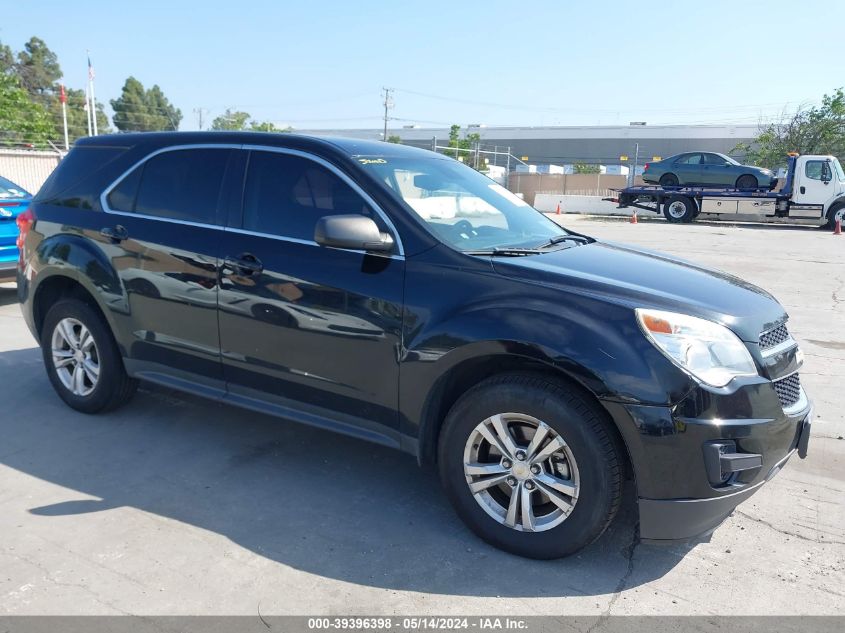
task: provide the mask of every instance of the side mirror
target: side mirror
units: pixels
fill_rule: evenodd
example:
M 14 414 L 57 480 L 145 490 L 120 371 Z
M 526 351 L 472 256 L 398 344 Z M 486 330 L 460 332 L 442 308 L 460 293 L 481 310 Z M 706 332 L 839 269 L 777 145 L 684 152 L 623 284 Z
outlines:
M 370 218 L 359 215 L 335 215 L 320 218 L 316 224 L 314 240 L 322 246 L 345 249 L 362 250 L 373 252 L 387 252 L 393 250 L 394 240 L 389 234 L 380 232 L 376 223 Z

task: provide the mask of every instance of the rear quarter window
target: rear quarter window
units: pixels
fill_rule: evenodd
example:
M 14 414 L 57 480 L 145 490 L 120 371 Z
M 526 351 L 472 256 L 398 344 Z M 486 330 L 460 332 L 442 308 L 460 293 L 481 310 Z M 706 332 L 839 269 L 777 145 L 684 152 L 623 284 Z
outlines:
M 62 205 L 89 208 L 98 195 L 97 187 L 88 185 L 91 178 L 126 152 L 128 148 L 118 147 L 79 146 L 72 149 L 51 174 L 35 196 L 35 202 L 48 202 Z

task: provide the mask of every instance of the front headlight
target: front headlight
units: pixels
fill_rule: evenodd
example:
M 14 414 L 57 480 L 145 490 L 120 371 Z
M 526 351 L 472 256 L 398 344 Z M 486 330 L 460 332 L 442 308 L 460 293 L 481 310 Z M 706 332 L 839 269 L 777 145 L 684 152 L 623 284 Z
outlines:
M 757 369 L 751 356 L 744 344 L 731 330 L 715 322 L 683 314 L 664 311 L 638 308 L 635 312 L 644 334 L 661 352 L 683 369 L 705 383 L 714 387 L 724 387 L 736 376 L 757 375 Z

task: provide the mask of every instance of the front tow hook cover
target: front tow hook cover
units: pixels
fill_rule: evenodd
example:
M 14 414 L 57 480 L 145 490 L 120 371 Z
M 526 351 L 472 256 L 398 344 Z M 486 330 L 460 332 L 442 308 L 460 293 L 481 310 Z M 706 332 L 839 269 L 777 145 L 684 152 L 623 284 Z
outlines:
M 720 440 L 705 444 L 703 448 L 706 471 L 711 485 L 718 486 L 724 484 L 736 473 L 762 467 L 762 455 L 758 454 L 736 452 L 736 443 L 731 440 Z

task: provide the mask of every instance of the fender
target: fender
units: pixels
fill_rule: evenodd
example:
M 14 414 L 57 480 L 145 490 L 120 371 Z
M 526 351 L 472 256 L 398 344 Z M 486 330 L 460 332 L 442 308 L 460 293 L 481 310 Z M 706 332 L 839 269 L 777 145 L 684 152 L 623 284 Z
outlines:
M 29 264 L 33 269 L 27 277 L 36 280 L 36 284 L 23 291 L 31 294 L 33 303 L 37 297 L 40 289 L 56 277 L 63 277 L 75 281 L 91 295 L 108 322 L 110 328 L 115 331 L 114 313 L 128 314 L 128 297 L 116 272 L 113 268 L 105 253 L 89 240 L 81 236 L 64 233 L 46 237 L 36 246 L 35 257 L 30 258 Z M 35 327 L 33 314 L 31 328 Z
M 563 290 L 519 284 L 519 292 L 508 286 L 519 283 L 499 276 L 495 281 L 505 290 L 493 297 L 479 299 L 439 321 L 434 314 L 426 325 L 405 339 L 407 345 L 400 369 L 400 409 L 404 434 L 425 441 L 427 423 L 439 424 L 442 420 L 431 421 L 432 399 L 438 397 L 442 383 L 459 370 L 486 359 L 501 365 L 501 371 L 524 365 L 556 371 L 585 388 L 600 400 L 617 403 L 668 406 L 682 399 L 692 387 L 690 378 L 672 365 L 642 334 L 629 307 Z M 485 378 L 487 374 L 468 382 L 470 386 Z

